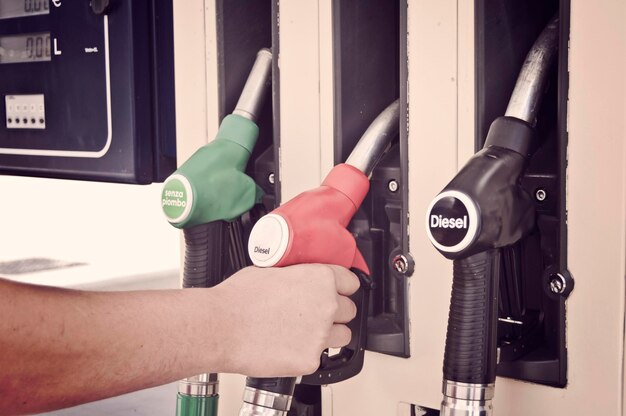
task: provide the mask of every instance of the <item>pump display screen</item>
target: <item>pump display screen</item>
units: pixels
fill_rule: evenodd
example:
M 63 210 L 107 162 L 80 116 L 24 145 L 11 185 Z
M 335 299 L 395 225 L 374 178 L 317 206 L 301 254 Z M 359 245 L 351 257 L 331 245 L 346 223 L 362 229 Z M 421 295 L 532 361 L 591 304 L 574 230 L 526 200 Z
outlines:
M 176 133 L 173 52 L 173 0 L 128 0 L 124 1 L 68 0 L 0 0 L 0 175 L 8 174 L 144 184 L 164 179 L 175 170 Z
M 49 31 L 42 33 L 37 33 L 14 36 L 6 36 L 0 37 L 0 64 L 34 62 L 47 61 L 51 61 L 51 44 Z
M 37 15 L 50 14 L 49 0 L 0 0 L 0 19 Z

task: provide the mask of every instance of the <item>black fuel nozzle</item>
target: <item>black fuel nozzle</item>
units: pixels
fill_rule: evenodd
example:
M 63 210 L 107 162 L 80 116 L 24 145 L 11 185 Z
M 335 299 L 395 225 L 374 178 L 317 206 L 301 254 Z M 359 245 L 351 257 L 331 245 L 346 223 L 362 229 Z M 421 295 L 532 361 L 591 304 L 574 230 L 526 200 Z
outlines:
M 532 198 L 521 188 L 520 181 L 529 155 L 528 150 L 534 146 L 534 129 L 524 121 L 509 117 L 502 117 L 495 120 L 491 125 L 484 148 L 472 157 L 438 196 L 433 199 L 428 210 L 427 223 L 427 231 L 432 244 L 446 257 L 453 260 L 464 258 L 480 252 L 510 245 L 517 241 L 533 227 L 535 214 Z
M 471 158 L 444 189 L 431 203 L 427 212 L 426 227 L 429 240 L 447 258 L 453 260 L 453 283 L 443 367 L 444 378 L 441 414 L 451 416 L 488 416 L 493 413 L 491 402 L 494 395 L 497 359 L 497 344 L 498 294 L 501 269 L 501 249 L 516 243 L 535 226 L 535 208 L 531 197 L 522 187 L 520 182 L 529 158 L 537 147 L 534 129 L 538 110 L 545 88 L 548 73 L 558 47 L 558 18 L 554 17 L 549 23 L 531 48 L 519 76 L 505 115 L 492 123 L 483 148 Z

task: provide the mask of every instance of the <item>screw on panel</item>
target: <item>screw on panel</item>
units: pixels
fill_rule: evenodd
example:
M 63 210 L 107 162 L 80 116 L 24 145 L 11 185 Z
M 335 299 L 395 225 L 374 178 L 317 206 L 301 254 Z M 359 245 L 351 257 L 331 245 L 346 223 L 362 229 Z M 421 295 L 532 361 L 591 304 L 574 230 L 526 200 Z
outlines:
M 268 182 L 273 185 L 275 184 L 275 175 L 274 173 L 270 173 L 268 176 Z
M 562 294 L 565 292 L 567 284 L 565 278 L 561 274 L 557 273 L 550 276 L 549 287 L 550 285 L 550 291 L 555 294 Z
M 408 272 L 409 266 L 408 259 L 403 255 L 396 255 L 393 259 L 393 266 L 394 268 L 398 273 L 405 274 Z
M 547 194 L 545 190 L 540 188 L 540 189 L 537 190 L 535 194 L 535 197 L 537 201 L 542 202 L 547 198 Z
M 399 189 L 399 185 L 397 181 L 395 180 L 391 180 L 388 184 L 388 188 L 390 192 L 395 193 Z

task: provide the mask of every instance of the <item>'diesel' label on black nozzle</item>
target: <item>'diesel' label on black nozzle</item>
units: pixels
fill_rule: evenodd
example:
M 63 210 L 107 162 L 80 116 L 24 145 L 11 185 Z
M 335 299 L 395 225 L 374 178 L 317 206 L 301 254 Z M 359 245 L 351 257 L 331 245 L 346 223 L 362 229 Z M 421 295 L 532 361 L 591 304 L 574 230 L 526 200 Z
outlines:
M 428 235 L 433 245 L 441 251 L 450 252 L 459 252 L 466 248 L 473 242 L 476 236 L 478 228 L 478 217 L 475 205 L 471 199 L 463 193 L 456 191 L 445 191 L 438 195 L 432 202 L 427 212 L 426 225 Z

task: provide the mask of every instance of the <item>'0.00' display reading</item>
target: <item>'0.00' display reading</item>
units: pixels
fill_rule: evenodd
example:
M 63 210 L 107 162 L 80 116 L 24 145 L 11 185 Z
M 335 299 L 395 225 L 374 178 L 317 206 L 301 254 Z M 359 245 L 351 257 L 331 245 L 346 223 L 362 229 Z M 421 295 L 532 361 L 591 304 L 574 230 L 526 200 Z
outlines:
M 0 64 L 49 61 L 51 61 L 51 52 L 50 33 L 35 33 L 16 36 L 8 36 L 0 37 Z
M 50 13 L 49 0 L 0 0 L 0 19 L 30 16 L 48 14 Z

